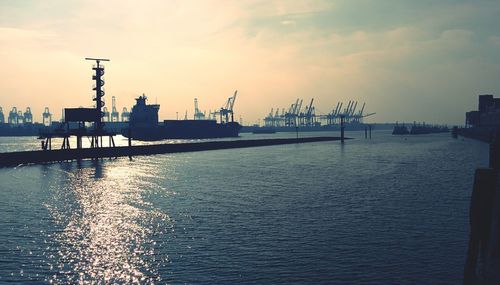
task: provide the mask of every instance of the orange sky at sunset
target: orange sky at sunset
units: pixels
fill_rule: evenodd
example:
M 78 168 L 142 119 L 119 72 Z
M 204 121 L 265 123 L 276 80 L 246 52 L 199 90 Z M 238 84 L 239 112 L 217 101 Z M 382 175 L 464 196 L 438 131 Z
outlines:
M 182 118 L 185 111 L 193 116 L 193 99 L 197 97 L 202 110 L 219 109 L 237 88 L 239 94 L 235 106 L 236 118 L 242 117 L 245 124 L 253 123 L 267 115 L 272 107 L 287 108 L 299 97 L 307 102 L 314 97 L 317 114 L 332 111 L 338 101 L 356 100 L 367 103 L 366 111 L 378 113 L 369 120 L 378 122 L 422 120 L 439 123 L 463 123 L 465 111 L 476 108 L 477 95 L 484 93 L 500 96 L 500 42 L 499 21 L 500 3 L 493 1 L 258 1 L 188 1 L 0 1 L 0 55 L 3 67 L 0 72 L 0 104 L 6 114 L 13 106 L 23 110 L 30 105 L 38 122 L 44 107 L 48 106 L 58 120 L 63 107 L 91 106 L 92 102 L 91 62 L 85 61 L 84 57 L 102 57 L 112 59 L 106 65 L 105 84 L 107 106 L 111 106 L 111 96 L 116 96 L 119 111 L 125 106 L 130 109 L 139 94 L 146 93 L 151 102 L 158 101 L 161 119 L 175 118 L 177 111 Z

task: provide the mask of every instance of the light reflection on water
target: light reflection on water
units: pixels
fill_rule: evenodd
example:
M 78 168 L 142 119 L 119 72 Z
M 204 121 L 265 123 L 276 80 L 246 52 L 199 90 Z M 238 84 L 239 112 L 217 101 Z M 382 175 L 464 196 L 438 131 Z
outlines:
M 50 254 L 51 268 L 56 268 L 58 273 L 51 276 L 49 281 L 56 284 L 77 283 L 83 284 L 100 282 L 109 283 L 153 283 L 161 280 L 157 270 L 157 264 L 168 262 L 168 257 L 155 255 L 156 242 L 151 237 L 171 227 L 171 222 L 167 214 L 155 209 L 142 198 L 146 191 L 166 190 L 146 179 L 148 176 L 155 175 L 155 168 L 144 164 L 134 166 L 134 171 L 130 171 L 126 161 L 116 162 L 126 164 L 103 169 L 101 161 L 85 162 L 77 167 L 71 163 L 61 165 L 60 185 L 54 185 L 55 196 L 45 204 L 56 224 L 62 230 L 49 233 L 48 239 L 55 241 L 57 254 Z
M 74 284 L 96 283 L 125 284 L 131 283 L 220 284 L 460 284 L 468 237 L 468 212 L 474 169 L 487 164 L 487 146 L 479 142 L 452 138 L 447 134 L 401 137 L 391 136 L 390 132 L 376 131 L 373 140 L 364 140 L 362 132 L 353 135 L 359 138 L 342 144 L 330 142 L 151 156 L 120 159 L 24 166 L 11 169 L 0 169 L 0 282 Z

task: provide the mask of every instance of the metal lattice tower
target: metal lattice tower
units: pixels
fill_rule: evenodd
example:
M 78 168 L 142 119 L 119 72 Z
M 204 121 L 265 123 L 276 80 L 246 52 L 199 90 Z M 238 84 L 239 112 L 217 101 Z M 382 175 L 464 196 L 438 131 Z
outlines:
M 92 68 L 95 72 L 92 78 L 95 82 L 95 86 L 92 88 L 96 91 L 95 98 L 92 100 L 96 101 L 96 107 L 98 115 L 94 122 L 96 131 L 103 131 L 103 124 L 102 120 L 103 114 L 102 109 L 105 105 L 102 98 L 105 94 L 104 90 L 102 89 L 105 83 L 102 77 L 104 74 L 104 66 L 100 65 L 100 61 L 109 61 L 109 59 L 87 58 L 84 59 L 88 60 L 92 60 L 97 63 Z

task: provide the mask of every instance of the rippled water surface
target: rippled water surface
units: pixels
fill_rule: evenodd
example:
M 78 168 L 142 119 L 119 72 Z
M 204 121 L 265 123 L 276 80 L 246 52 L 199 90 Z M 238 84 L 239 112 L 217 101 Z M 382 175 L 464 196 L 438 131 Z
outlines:
M 448 134 L 396 137 L 385 131 L 376 131 L 372 140 L 365 140 L 360 133 L 347 133 L 356 138 L 342 145 L 338 142 L 327 142 L 152 156 L 25 166 L 0 169 L 0 283 L 38 284 L 111 283 L 161 284 L 165 283 L 218 284 L 252 283 L 263 284 L 318 283 L 356 284 L 363 283 L 389 284 L 400 283 L 460 284 L 467 245 L 469 201 L 475 168 L 487 165 L 487 145 L 476 141 L 450 138 Z M 0 151 L 12 151 L 37 148 L 34 138 L 1 138 Z M 275 134 L 281 137 L 292 136 L 296 134 Z M 257 138 L 244 133 L 243 138 Z M 333 135 L 316 133 L 300 135 Z

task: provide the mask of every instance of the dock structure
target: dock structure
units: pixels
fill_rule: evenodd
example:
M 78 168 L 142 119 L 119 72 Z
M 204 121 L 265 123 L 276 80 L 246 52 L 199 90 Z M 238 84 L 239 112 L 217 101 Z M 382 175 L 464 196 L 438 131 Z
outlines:
M 103 148 L 103 137 L 109 137 L 109 147 L 114 147 L 115 145 L 113 138 L 117 133 L 104 130 L 104 123 L 102 119 L 104 114 L 103 109 L 104 105 L 103 97 L 105 94 L 103 87 L 105 83 L 103 76 L 105 72 L 101 61 L 109 61 L 109 59 L 95 58 L 84 58 L 87 60 L 95 61 L 96 63 L 92 68 L 95 73 L 92 78 L 95 82 L 93 89 L 95 93 L 93 100 L 95 103 L 95 108 L 64 108 L 64 124 L 58 129 L 41 132 L 39 138 L 44 140 L 41 145 L 43 150 L 52 150 L 52 138 L 63 138 L 61 149 L 71 149 L 69 137 L 76 136 L 76 149 L 83 149 L 82 144 L 82 138 L 86 137 L 90 138 L 91 144 L 90 149 Z M 93 128 L 86 128 L 85 123 L 93 123 Z
M 478 168 L 475 173 L 474 184 L 471 196 L 469 215 L 469 224 L 470 228 L 469 241 L 466 261 L 465 263 L 463 284 L 500 284 L 500 241 L 500 136 L 497 134 L 490 146 L 490 162 L 488 168 Z
M 202 151 L 228 149 L 269 146 L 302 143 L 337 141 L 342 138 L 336 137 L 310 137 L 308 138 L 300 138 L 245 140 L 221 141 L 216 141 L 193 143 L 166 144 L 127 146 L 70 149 L 31 151 L 0 153 L 0 167 L 10 167 L 25 164 L 34 164 L 87 159 L 92 159 L 122 157 L 129 157 L 143 155 L 148 155 Z

